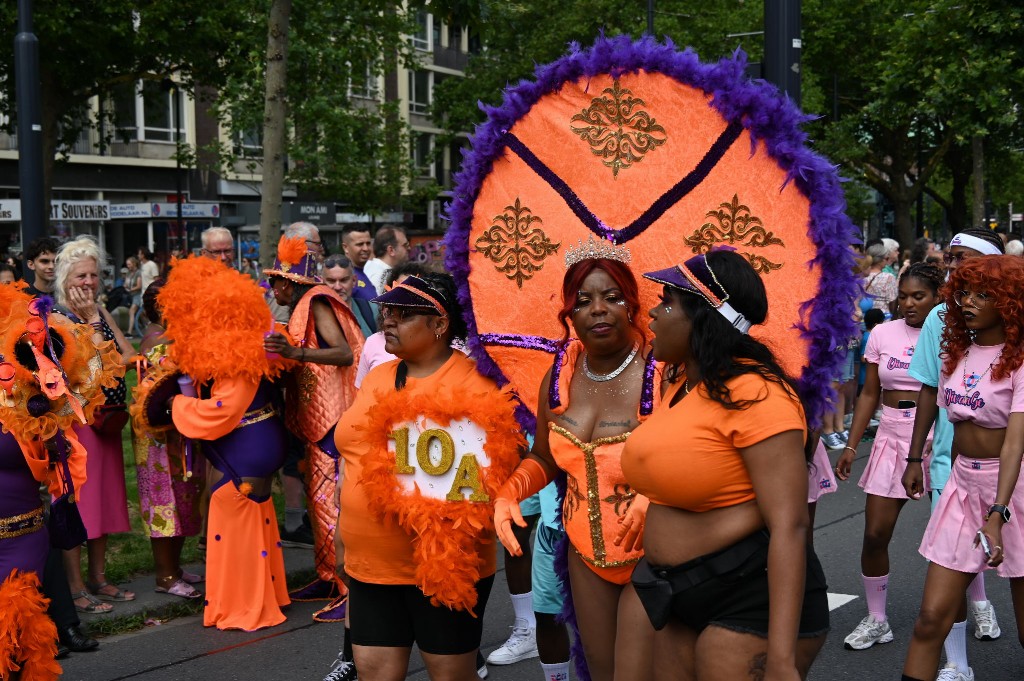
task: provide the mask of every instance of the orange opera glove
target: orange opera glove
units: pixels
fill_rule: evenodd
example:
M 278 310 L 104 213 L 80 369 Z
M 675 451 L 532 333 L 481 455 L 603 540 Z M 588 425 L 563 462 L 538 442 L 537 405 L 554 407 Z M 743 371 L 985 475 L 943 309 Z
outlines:
M 517 556 L 522 555 L 522 549 L 512 530 L 512 522 L 521 527 L 525 527 L 526 523 L 519 508 L 519 502 L 540 491 L 551 481 L 543 466 L 536 460 L 529 458 L 522 460 L 506 481 L 496 495 L 494 506 L 494 524 L 498 537 L 510 554 Z

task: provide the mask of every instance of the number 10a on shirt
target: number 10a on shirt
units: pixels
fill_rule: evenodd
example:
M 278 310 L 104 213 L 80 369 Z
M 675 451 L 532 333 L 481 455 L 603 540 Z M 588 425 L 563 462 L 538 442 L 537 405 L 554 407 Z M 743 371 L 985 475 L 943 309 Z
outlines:
M 486 431 L 468 419 L 454 420 L 449 425 L 443 425 L 426 418 L 417 421 L 398 424 L 388 436 L 388 448 L 394 455 L 396 478 L 407 493 L 414 493 L 417 488 L 424 497 L 448 501 L 490 502 L 481 480 L 481 472 L 491 464 L 484 451 Z

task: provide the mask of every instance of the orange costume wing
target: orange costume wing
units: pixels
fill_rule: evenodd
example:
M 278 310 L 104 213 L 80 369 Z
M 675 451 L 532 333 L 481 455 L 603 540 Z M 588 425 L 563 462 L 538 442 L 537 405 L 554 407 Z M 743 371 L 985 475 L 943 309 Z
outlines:
M 857 289 L 850 246 L 858 237 L 848 217 L 836 169 L 805 146 L 806 136 L 798 127 L 807 118 L 771 85 L 746 79 L 744 56 L 703 65 L 695 54 L 648 38 L 635 42 L 621 36 L 599 39 L 594 46 L 537 69 L 536 80 L 509 89 L 501 106 L 487 109 L 488 120 L 477 129 L 447 212 L 452 224 L 445 238 L 446 264 L 459 283 L 467 311 L 471 348 L 484 374 L 511 385 L 535 415 L 538 387 L 563 334 L 557 320 L 566 249 L 593 235 L 629 247 L 636 273 L 668 267 L 719 246 L 732 247 L 748 258 L 766 283 L 771 309 L 767 322 L 751 333 L 771 347 L 789 372 L 798 378 L 812 421 L 825 412 L 832 376 L 837 375 L 841 356 L 837 351 L 855 331 L 851 316 Z M 661 288 L 641 279 L 642 304 L 653 307 Z M 532 430 L 532 415 L 519 414 Z

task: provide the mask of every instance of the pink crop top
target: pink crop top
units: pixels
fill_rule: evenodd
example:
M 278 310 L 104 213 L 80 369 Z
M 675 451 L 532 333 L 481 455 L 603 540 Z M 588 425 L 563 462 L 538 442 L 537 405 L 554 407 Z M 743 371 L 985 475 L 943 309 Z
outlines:
M 910 376 L 908 370 L 921 330 L 907 325 L 903 319 L 890 321 L 879 325 L 872 330 L 866 347 L 864 356 L 867 362 L 878 365 L 878 372 L 881 388 L 885 390 L 897 390 L 918 391 L 921 387 L 921 383 Z
M 1019 367 L 1006 378 L 995 382 L 992 377 L 992 369 L 998 362 L 1004 344 L 992 346 L 971 345 L 950 376 L 943 374 L 937 401 L 938 405 L 946 409 L 950 422 L 972 421 L 980 427 L 996 429 L 1007 427 L 1009 413 L 1024 412 L 1024 367 Z

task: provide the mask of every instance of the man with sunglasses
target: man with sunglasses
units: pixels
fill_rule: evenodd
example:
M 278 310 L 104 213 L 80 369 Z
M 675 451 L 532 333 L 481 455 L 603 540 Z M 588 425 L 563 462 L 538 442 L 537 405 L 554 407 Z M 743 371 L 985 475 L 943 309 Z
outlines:
M 923 325 L 908 371 L 909 375 L 922 383 L 922 391 L 918 398 L 919 403 L 930 397 L 934 402 L 934 392 L 940 383 L 942 366 L 941 345 L 946 306 L 940 303 L 931 312 Z M 931 504 L 934 509 L 951 472 L 951 456 L 953 429 L 944 409 L 940 407 L 935 418 L 931 462 L 929 468 L 931 488 Z M 996 233 L 985 229 L 967 229 L 954 236 L 943 258 L 948 271 L 952 271 L 966 259 L 1004 253 L 1003 242 Z M 972 681 L 974 677 L 966 657 L 966 627 L 967 607 L 965 602 L 944 644 L 948 663 L 939 673 L 936 681 Z M 995 612 L 985 593 L 984 573 L 979 573 L 968 589 L 971 612 L 975 621 L 975 638 L 979 640 L 996 640 L 1001 634 Z M 924 493 L 922 462 L 909 460 L 903 479 L 904 486 L 910 499 L 919 499 Z M 959 305 L 966 293 L 958 291 L 955 299 Z M 918 418 L 924 418 L 919 409 Z

